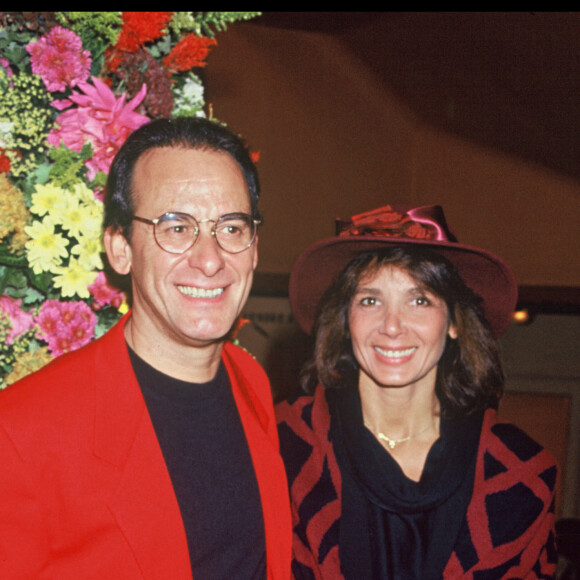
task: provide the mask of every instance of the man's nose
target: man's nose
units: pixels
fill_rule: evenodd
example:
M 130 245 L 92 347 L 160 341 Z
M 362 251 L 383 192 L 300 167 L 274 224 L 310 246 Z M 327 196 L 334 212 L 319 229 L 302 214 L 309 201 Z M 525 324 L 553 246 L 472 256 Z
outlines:
M 196 241 L 188 251 L 188 261 L 191 267 L 201 269 L 206 276 L 214 276 L 224 265 L 224 251 L 221 249 L 213 232 L 214 222 L 207 220 L 207 223 L 200 223 L 200 229 L 198 233 Z

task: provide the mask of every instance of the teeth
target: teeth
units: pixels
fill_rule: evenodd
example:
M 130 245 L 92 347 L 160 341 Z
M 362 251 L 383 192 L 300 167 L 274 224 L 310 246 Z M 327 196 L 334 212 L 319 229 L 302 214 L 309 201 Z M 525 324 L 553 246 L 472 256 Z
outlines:
M 212 298 L 217 296 L 221 294 L 224 290 L 224 288 L 205 289 L 196 287 L 186 286 L 178 286 L 178 289 L 183 293 L 189 296 L 196 298 Z
M 380 354 L 387 357 L 392 358 L 397 358 L 404 357 L 409 355 L 416 350 L 416 347 L 412 347 L 404 350 L 384 350 L 379 347 L 375 347 L 375 350 Z

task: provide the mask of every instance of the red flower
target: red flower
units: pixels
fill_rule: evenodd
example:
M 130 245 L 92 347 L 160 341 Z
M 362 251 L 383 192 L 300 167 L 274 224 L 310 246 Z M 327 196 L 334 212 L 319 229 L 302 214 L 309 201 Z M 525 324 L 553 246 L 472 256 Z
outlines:
M 163 63 L 168 69 L 174 71 L 184 71 L 196 67 L 202 67 L 206 66 L 205 60 L 209 54 L 210 46 L 217 45 L 217 40 L 206 37 L 199 37 L 192 33 L 180 40 L 173 48 L 169 54 L 164 58 Z
M 394 211 L 390 206 L 385 206 L 380 208 L 352 216 L 352 222 L 355 227 L 360 227 L 371 226 L 378 227 L 399 226 L 411 220 L 407 215 L 404 215 Z
M 413 222 L 412 224 L 408 226 L 405 232 L 405 237 L 419 239 L 432 239 L 433 237 L 431 230 L 427 226 L 417 222 Z
M 172 16 L 172 12 L 122 12 L 123 24 L 122 30 L 117 42 L 116 47 L 119 51 L 133 52 L 140 48 L 145 43 L 156 39 L 163 35 L 166 26 Z
M 425 239 L 432 239 L 434 235 L 430 228 L 419 222 L 413 221 L 411 217 L 406 214 L 402 214 L 395 211 L 388 205 L 383 207 L 356 215 L 352 217 L 350 223 L 340 232 L 339 236 L 368 236 Z
M 7 173 L 9 172 L 11 167 L 10 160 L 6 155 L 3 150 L 0 149 L 0 173 Z
M 260 158 L 261 151 L 254 151 L 250 152 L 250 157 L 253 163 L 258 163 L 258 162 Z
M 131 52 L 135 52 L 146 43 L 155 40 L 164 34 L 165 28 L 173 13 L 171 12 L 122 12 L 123 26 L 117 42 L 115 46 L 107 50 L 108 62 L 108 66 L 111 71 L 116 71 L 119 65 L 123 53 Z

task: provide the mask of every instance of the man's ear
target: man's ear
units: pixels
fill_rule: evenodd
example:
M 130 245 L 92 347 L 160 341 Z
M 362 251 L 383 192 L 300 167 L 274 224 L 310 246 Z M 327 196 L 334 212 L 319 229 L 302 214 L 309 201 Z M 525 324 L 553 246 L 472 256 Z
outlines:
M 256 237 L 252 250 L 253 252 L 253 256 L 252 260 L 253 264 L 253 270 L 255 270 L 258 264 L 258 242 L 259 240 L 257 236 Z
M 132 258 L 131 248 L 128 241 L 119 227 L 109 226 L 104 233 L 103 241 L 108 260 L 112 268 L 120 275 L 125 275 L 130 273 Z

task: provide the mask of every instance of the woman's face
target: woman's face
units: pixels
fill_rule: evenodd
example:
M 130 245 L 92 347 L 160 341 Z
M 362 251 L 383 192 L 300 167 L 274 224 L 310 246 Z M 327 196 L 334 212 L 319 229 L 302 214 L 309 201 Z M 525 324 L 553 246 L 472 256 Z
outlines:
M 363 383 L 383 387 L 414 387 L 434 390 L 437 366 L 445 347 L 447 337 L 457 338 L 456 327 L 450 323 L 448 310 L 445 302 L 421 285 L 402 267 L 386 265 L 374 273 L 362 277 L 351 303 L 349 313 L 350 332 L 354 354 L 360 367 L 359 386 Z

